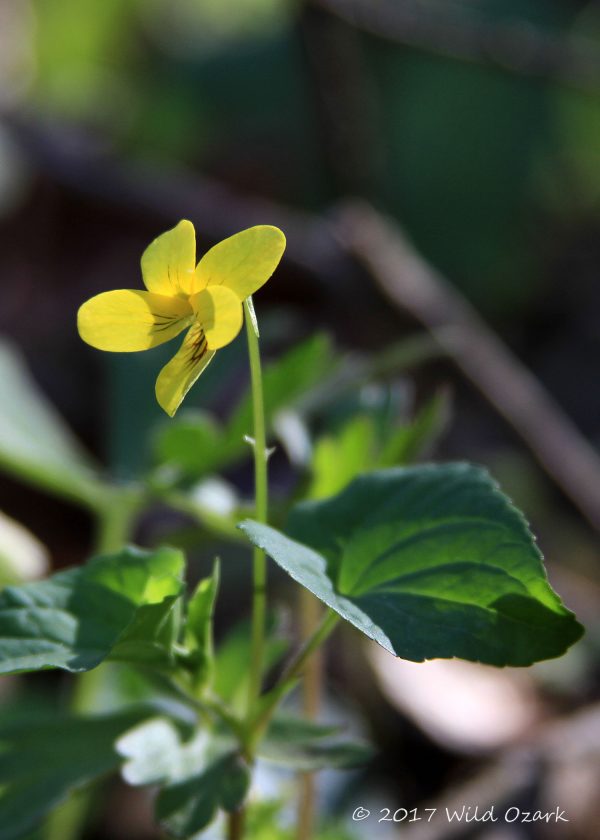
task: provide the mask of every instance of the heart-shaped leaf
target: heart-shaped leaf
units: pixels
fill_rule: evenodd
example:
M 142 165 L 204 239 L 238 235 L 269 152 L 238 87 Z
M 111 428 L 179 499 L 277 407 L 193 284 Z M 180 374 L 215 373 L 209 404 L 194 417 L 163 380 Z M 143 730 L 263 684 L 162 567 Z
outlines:
M 97 558 L 86 565 L 60 572 L 43 581 L 5 588 L 0 594 L 0 674 L 60 667 L 69 671 L 85 671 L 95 667 L 107 658 L 164 666 L 169 666 L 173 630 L 169 624 L 171 611 L 182 590 L 181 575 L 184 561 L 181 552 L 166 548 L 150 552 L 128 547 L 117 554 Z
M 239 526 L 254 544 L 262 548 L 297 581 L 392 654 L 411 660 L 457 657 L 497 665 L 525 666 L 539 660 L 559 656 L 582 635 L 582 628 L 549 586 L 539 551 L 525 521 L 484 470 L 465 464 L 388 469 L 360 476 L 335 498 L 298 505 L 290 517 L 289 537 L 265 525 L 247 520 Z

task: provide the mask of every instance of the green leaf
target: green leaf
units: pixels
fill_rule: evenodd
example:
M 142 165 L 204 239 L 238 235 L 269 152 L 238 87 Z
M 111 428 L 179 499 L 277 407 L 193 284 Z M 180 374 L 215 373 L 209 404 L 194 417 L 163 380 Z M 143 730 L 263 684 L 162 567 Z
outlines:
M 141 724 L 120 738 L 117 744 L 118 753 L 127 759 L 122 771 L 125 781 L 134 785 L 164 784 L 158 796 L 156 806 L 157 817 L 174 837 L 187 837 L 207 826 L 214 818 L 218 809 L 235 810 L 245 798 L 250 782 L 249 768 L 237 753 L 235 744 L 231 739 L 212 736 L 203 731 L 196 731 L 189 741 L 183 742 L 179 733 L 171 721 L 163 718 L 157 718 Z
M 102 505 L 109 491 L 100 479 L 96 465 L 79 443 L 58 413 L 42 393 L 32 379 L 20 354 L 9 344 L 0 341 L 0 377 L 6 397 L 0 403 L 0 467 L 11 474 L 40 488 L 94 508 Z
M 457 657 L 499 666 L 526 666 L 543 659 L 559 656 L 582 635 L 582 628 L 548 585 L 540 553 L 524 520 L 484 470 L 465 464 L 388 469 L 363 475 L 332 500 L 300 504 L 292 513 L 288 532 L 303 544 L 259 523 L 247 521 L 239 526 L 254 544 L 264 549 L 284 570 L 352 624 L 391 653 L 410 660 Z
M 220 572 L 220 565 L 217 559 L 214 564 L 212 576 L 200 580 L 188 604 L 186 631 L 189 646 L 197 648 L 207 653 L 212 653 L 212 621 L 219 584 Z
M 214 661 L 213 640 L 213 616 L 219 586 L 220 572 L 220 564 L 216 559 L 211 577 L 200 580 L 194 593 L 188 603 L 186 627 L 186 640 L 188 649 L 196 653 L 198 660 L 196 667 L 196 686 L 207 684 L 211 680 Z
M 313 499 L 322 499 L 341 491 L 350 481 L 366 470 L 411 463 L 430 449 L 443 430 L 448 416 L 448 400 L 445 392 L 441 392 L 426 403 L 411 422 L 407 422 L 390 430 L 378 430 L 376 416 L 363 413 L 354 416 L 335 434 L 329 434 L 319 439 L 314 448 L 312 465 L 313 480 L 307 495 Z
M 308 493 L 309 498 L 319 499 L 332 495 L 344 488 L 350 481 L 373 464 L 375 453 L 375 426 L 372 418 L 364 415 L 358 415 L 345 424 L 337 436 L 329 435 L 320 438 L 315 445 L 313 456 L 313 481 Z
M 16 720 L 4 720 L 0 725 L 0 821 L 2 840 L 16 840 L 35 828 L 47 813 L 68 797 L 70 793 L 96 778 L 117 769 L 121 760 L 113 745 L 118 737 L 142 718 L 144 713 L 135 711 L 99 717 L 81 718 L 57 715 L 23 716 Z
M 170 613 L 182 589 L 181 575 L 184 561 L 181 552 L 166 547 L 150 552 L 128 547 L 117 554 L 97 558 L 86 565 L 58 573 L 43 581 L 6 588 L 0 595 L 0 674 L 54 668 L 59 668 L 74 672 L 90 670 L 107 658 L 166 667 L 171 663 L 170 641 L 172 632 L 169 622 Z
M 155 456 L 160 462 L 176 466 L 187 474 L 200 475 L 211 470 L 219 462 L 223 448 L 223 431 L 211 415 L 203 411 L 189 409 L 182 412 L 176 419 L 160 428 L 155 441 Z
M 202 830 L 212 822 L 219 808 L 229 812 L 237 810 L 243 802 L 250 786 L 251 776 L 249 768 L 238 754 L 230 753 L 213 761 L 202 774 L 182 782 L 167 786 L 161 790 L 157 799 L 156 812 L 158 818 L 170 834 L 177 838 L 187 838 L 194 833 Z
M 446 391 L 441 391 L 424 404 L 412 421 L 398 428 L 385 443 L 382 450 L 377 459 L 377 466 L 382 468 L 400 465 L 408 465 L 415 461 L 425 453 L 429 452 L 444 430 L 448 420 L 449 412 L 449 399 Z
M 325 726 L 302 719 L 291 717 L 277 717 L 271 723 L 266 735 L 259 745 L 257 753 L 259 757 L 269 762 L 303 771 L 311 771 L 329 767 L 340 769 L 355 767 L 368 761 L 374 750 L 367 744 L 360 742 L 344 741 L 339 739 L 340 728 L 336 726 Z

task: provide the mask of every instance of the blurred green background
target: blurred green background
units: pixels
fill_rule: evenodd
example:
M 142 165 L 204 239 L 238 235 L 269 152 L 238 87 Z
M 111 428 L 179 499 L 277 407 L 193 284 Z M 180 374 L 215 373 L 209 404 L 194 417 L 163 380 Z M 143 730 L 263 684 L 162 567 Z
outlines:
M 107 289 L 140 287 L 139 256 L 150 240 L 185 216 L 197 226 L 200 253 L 216 241 L 254 223 L 278 223 L 288 235 L 289 249 L 280 270 L 257 298 L 264 353 L 272 359 L 322 329 L 330 334 L 341 355 L 380 358 L 387 348 L 419 332 L 419 325 L 384 299 L 370 278 L 340 248 L 328 223 L 344 199 L 360 196 L 395 218 L 423 255 L 465 295 L 544 385 L 590 441 L 600 440 L 599 338 L 600 302 L 600 4 L 575 0 L 423 0 L 419 2 L 320 0 L 1 0 L 0 16 L 0 332 L 23 352 L 37 385 L 111 475 L 129 481 L 151 468 L 155 439 L 166 423 L 153 399 L 154 378 L 173 346 L 131 356 L 99 354 L 80 342 L 74 314 L 85 298 Z M 444 385 L 452 390 L 452 412 L 435 454 L 485 463 L 529 516 L 549 561 L 551 580 L 591 630 L 568 658 L 521 676 L 502 674 L 491 694 L 504 697 L 495 721 L 518 719 L 538 724 L 556 715 L 598 709 L 598 554 L 590 528 L 501 419 L 446 358 L 435 357 L 398 373 L 389 389 L 405 422 Z M 461 737 L 440 737 L 441 724 L 415 712 L 400 674 L 391 689 L 372 653 L 354 654 L 350 635 L 333 667 L 333 686 L 375 739 L 381 757 L 365 776 L 335 788 L 328 807 L 348 816 L 361 789 L 383 805 L 418 805 L 444 793 L 525 735 L 516 725 L 483 749 Z M 91 525 L 84 513 L 6 473 L 0 486 L 0 508 L 38 536 L 56 567 L 84 561 L 91 544 Z M 242 338 L 220 354 L 190 396 L 189 404 L 227 418 L 248 380 Z M 366 387 L 321 413 L 311 435 L 337 435 L 349 418 L 372 412 L 382 392 Z M 274 463 L 275 496 L 288 494 L 298 481 L 291 458 L 278 455 Z M 578 803 L 576 834 L 552 835 L 586 838 L 600 816 L 592 795 Z M 142 817 L 121 835 L 108 817 L 92 837 L 153 837 Z M 152 542 L 173 523 L 160 511 L 140 526 L 139 541 Z M 228 583 L 233 612 L 245 610 L 245 580 L 238 564 Z M 227 477 L 244 494 L 251 488 L 249 464 L 242 462 Z M 364 436 L 348 432 L 339 447 L 365 452 Z M 600 784 L 599 744 L 584 784 Z M 558 775 L 554 791 L 568 801 L 573 779 Z M 208 564 L 213 545 L 191 552 L 198 569 Z M 372 667 L 379 676 L 368 690 L 361 674 Z M 430 691 L 454 691 L 441 675 Z M 542 837 L 521 827 L 509 837 Z M 2 402 L 12 402 L 7 381 Z

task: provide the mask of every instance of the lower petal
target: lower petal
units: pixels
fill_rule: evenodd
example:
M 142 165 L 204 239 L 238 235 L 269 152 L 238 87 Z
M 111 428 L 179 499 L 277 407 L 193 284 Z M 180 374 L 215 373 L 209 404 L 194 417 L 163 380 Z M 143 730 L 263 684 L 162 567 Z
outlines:
M 243 323 L 243 313 L 241 301 L 237 295 L 229 289 L 223 286 L 211 286 L 194 295 L 191 299 L 193 308 L 205 334 L 208 346 L 212 350 L 219 349 L 229 343 L 238 335 Z
M 117 290 L 99 294 L 85 302 L 78 311 L 78 328 L 80 336 L 85 342 L 98 349 L 115 352 L 128 352 L 145 350 L 164 343 L 179 334 L 190 322 L 193 312 L 188 302 L 180 298 L 169 297 L 138 290 Z
M 161 371 L 157 379 L 155 391 L 157 400 L 166 413 L 173 417 L 187 393 L 215 355 L 214 350 L 209 350 L 204 333 L 200 324 L 196 321 L 188 332 L 178 352 Z

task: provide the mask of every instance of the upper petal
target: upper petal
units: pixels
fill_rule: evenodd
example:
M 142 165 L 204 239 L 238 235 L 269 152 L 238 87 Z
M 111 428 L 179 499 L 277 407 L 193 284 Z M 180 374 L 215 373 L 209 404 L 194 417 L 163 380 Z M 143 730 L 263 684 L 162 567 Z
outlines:
M 78 328 L 81 339 L 97 349 L 116 352 L 141 351 L 161 344 L 176 336 L 189 324 L 193 314 L 189 302 L 183 299 L 164 296 L 138 290 L 117 290 L 100 294 L 90 299 L 81 306 L 78 312 Z
M 214 351 L 209 350 L 201 325 L 196 321 L 189 330 L 178 352 L 162 369 L 157 379 L 155 391 L 157 400 L 166 413 L 173 416 L 188 392 L 203 371 L 215 355 Z
M 283 232 L 276 227 L 265 225 L 259 225 L 240 232 L 222 241 L 209 250 L 200 261 L 196 270 L 197 288 L 216 285 L 229 287 L 242 300 L 252 294 L 266 282 L 275 270 L 284 252 L 286 241 Z
M 172 229 L 156 238 L 143 253 L 141 260 L 142 273 L 145 286 L 149 291 L 168 296 L 191 294 L 194 285 L 196 247 L 194 226 L 190 221 L 182 220 Z
M 191 299 L 191 303 L 206 337 L 208 348 L 214 350 L 221 348 L 232 341 L 240 331 L 243 321 L 243 313 L 241 301 L 235 293 L 225 286 L 211 286 L 194 295 Z

